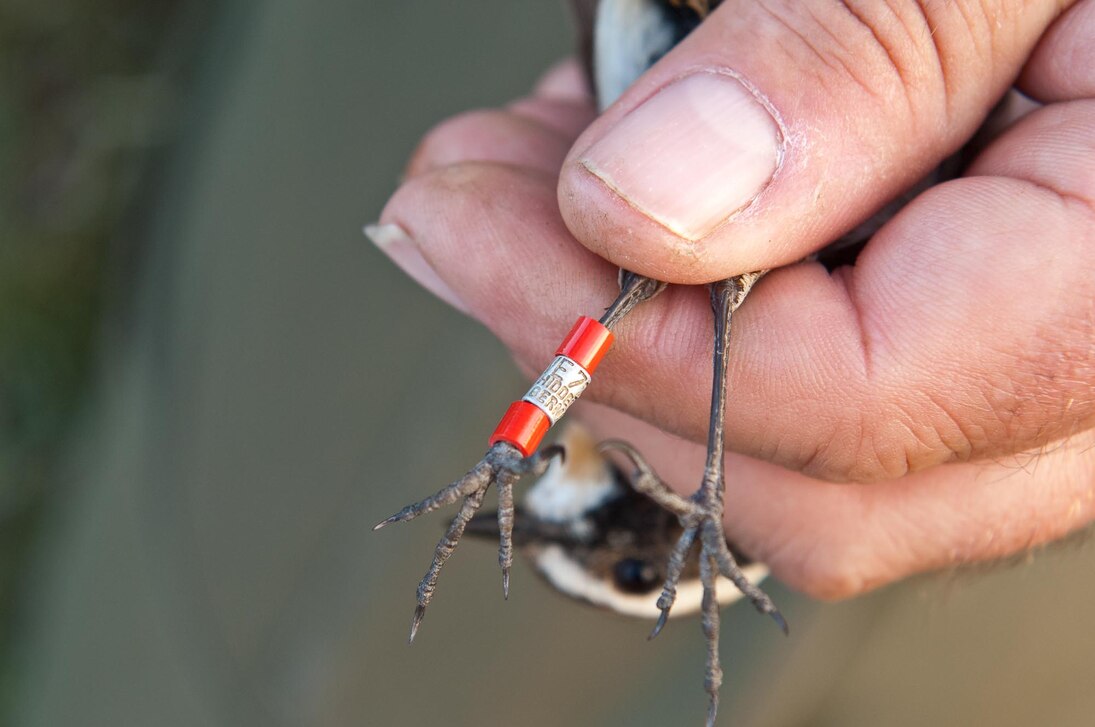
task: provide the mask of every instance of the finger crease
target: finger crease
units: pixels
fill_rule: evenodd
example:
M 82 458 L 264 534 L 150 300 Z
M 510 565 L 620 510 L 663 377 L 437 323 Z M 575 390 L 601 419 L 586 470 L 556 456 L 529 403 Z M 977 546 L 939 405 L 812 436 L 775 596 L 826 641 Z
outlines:
M 908 91 L 913 85 L 905 69 L 905 64 L 901 62 L 892 43 L 886 41 L 877 31 L 873 24 L 868 22 L 866 18 L 854 7 L 850 3 L 842 2 L 840 4 L 848 14 L 852 16 L 858 24 L 866 29 L 872 36 L 876 44 L 886 56 L 891 67 L 899 78 L 902 88 L 906 90 L 904 94 L 908 111 L 912 112 L 912 100 Z M 912 35 L 905 25 L 901 23 L 910 41 L 915 42 Z

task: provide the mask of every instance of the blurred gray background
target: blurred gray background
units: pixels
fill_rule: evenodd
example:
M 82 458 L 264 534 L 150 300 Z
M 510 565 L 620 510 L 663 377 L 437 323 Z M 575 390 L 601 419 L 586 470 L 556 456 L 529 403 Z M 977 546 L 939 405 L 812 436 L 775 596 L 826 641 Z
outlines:
M 4 638 L 1 704 L 5 724 L 47 727 L 58 725 L 627 725 L 700 724 L 705 708 L 699 623 L 676 620 L 655 643 L 644 640 L 650 625 L 570 605 L 518 566 L 509 602 L 502 601 L 494 547 L 469 542 L 453 557 L 415 646 L 405 644 L 416 586 L 446 519 L 444 514 L 373 534 L 371 524 L 459 474 L 478 459 L 497 416 L 524 384 L 487 332 L 417 289 L 363 239 L 360 226 L 375 219 L 421 133 L 449 114 L 514 98 L 571 48 L 570 27 L 562 2 L 493 0 L 189 2 L 3 0 L 0 4 L 0 164 L 4 164 L 0 249 L 0 470 Z M 1086 725 L 1095 723 L 1095 551 L 1080 542 L 987 573 L 938 575 L 843 604 L 816 605 L 774 584 L 770 589 L 793 626 L 789 640 L 745 606 L 726 611 L 721 642 L 726 673 L 722 725 Z

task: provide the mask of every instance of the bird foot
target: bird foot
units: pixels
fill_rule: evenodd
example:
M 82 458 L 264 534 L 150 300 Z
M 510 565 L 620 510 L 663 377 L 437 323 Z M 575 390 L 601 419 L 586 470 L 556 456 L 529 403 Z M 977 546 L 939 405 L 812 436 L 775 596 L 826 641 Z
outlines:
M 655 638 L 666 624 L 677 595 L 677 588 L 688 559 L 698 540 L 700 575 L 703 589 L 702 610 L 702 627 L 707 645 L 707 656 L 705 670 L 705 689 L 709 696 L 708 725 L 714 724 L 718 706 L 718 694 L 722 679 L 718 648 L 720 625 L 719 601 L 717 595 L 717 578 L 720 574 L 732 582 L 759 612 L 770 615 L 785 634 L 789 632 L 787 623 L 770 597 L 744 575 L 728 544 L 723 525 L 723 502 L 715 478 L 706 472 L 703 485 L 692 497 L 685 498 L 673 491 L 634 448 L 624 442 L 608 441 L 599 445 L 602 452 L 617 451 L 629 458 L 634 466 L 631 482 L 633 487 L 676 515 L 684 529 L 671 553 L 662 592 L 656 604 L 661 613 L 649 637 Z
M 497 484 L 499 504 L 498 509 L 498 523 L 500 536 L 499 561 L 502 572 L 504 598 L 508 598 L 510 568 L 513 560 L 514 484 L 525 474 L 542 475 L 554 456 L 565 456 L 562 447 L 550 446 L 528 457 L 523 457 L 518 449 L 505 442 L 497 442 L 491 446 L 480 462 L 459 479 L 451 483 L 431 496 L 408 506 L 376 525 L 374 531 L 393 523 L 406 522 L 455 502 L 463 497 L 463 504 L 436 547 L 431 565 L 417 588 L 417 603 L 408 640 L 413 642 L 425 612 L 433 597 L 441 570 L 458 545 L 469 522 L 481 506 L 486 493 L 491 484 Z

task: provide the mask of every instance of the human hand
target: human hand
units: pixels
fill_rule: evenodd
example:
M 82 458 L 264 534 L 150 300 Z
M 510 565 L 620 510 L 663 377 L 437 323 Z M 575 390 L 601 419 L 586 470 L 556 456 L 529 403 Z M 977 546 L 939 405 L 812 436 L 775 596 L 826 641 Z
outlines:
M 790 264 L 842 234 L 962 145 L 1017 75 L 1020 89 L 1046 105 L 1004 131 L 958 179 L 924 193 L 874 236 L 854 266 L 828 273 L 818 264 L 800 263 L 771 272 L 736 315 L 727 427 L 727 527 L 732 540 L 789 584 L 818 597 L 847 597 L 920 571 L 1004 556 L 1075 531 L 1095 517 L 1095 6 L 1095 2 L 1055 3 L 873 3 L 852 13 L 843 4 L 727 2 L 597 120 L 573 66 L 550 74 L 533 96 L 501 111 L 467 113 L 429 134 L 380 220 L 406 229 L 409 239 L 383 227 L 384 249 L 420 283 L 482 321 L 509 346 L 526 374 L 537 374 L 576 315 L 601 309 L 614 296 L 615 264 L 671 282 L 700 283 L 759 268 Z M 673 286 L 619 325 L 617 346 L 585 396 L 599 402 L 580 411 L 600 435 L 631 439 L 667 480 L 686 493 L 698 483 L 710 388 L 711 324 L 706 291 Z M 722 126 L 745 115 L 754 122 L 728 136 Z M 725 168 L 753 170 L 748 174 L 722 175 Z

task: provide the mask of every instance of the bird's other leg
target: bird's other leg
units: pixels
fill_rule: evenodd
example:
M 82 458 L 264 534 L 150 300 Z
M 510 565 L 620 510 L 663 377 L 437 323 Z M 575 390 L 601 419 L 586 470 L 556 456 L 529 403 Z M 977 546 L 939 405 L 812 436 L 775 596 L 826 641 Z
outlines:
M 712 397 L 705 467 L 701 487 L 689 498 L 683 498 L 671 490 L 633 448 L 621 442 L 609 441 L 601 445 L 602 451 L 617 451 L 627 456 L 633 463 L 632 486 L 678 516 L 684 529 L 671 554 L 662 591 L 657 603 L 661 614 L 649 638 L 655 637 L 665 625 L 676 598 L 679 581 L 688 559 L 697 541 L 700 545 L 699 561 L 703 588 L 702 625 L 707 643 L 705 688 L 710 698 L 707 724 L 713 725 L 718 707 L 718 691 L 722 678 L 718 655 L 720 620 L 715 580 L 720 573 L 732 581 L 760 612 L 770 614 L 786 634 L 786 622 L 769 597 L 744 576 L 728 546 L 723 526 L 725 479 L 723 457 L 728 365 L 732 315 L 765 272 L 761 271 L 724 280 L 710 286 L 715 326 Z
M 712 399 L 707 448 L 707 456 L 702 484 L 692 499 L 701 512 L 688 524 L 699 530 L 701 579 L 703 587 L 702 626 L 707 644 L 705 688 L 709 696 L 708 725 L 713 726 L 718 708 L 718 692 L 722 676 L 718 656 L 718 645 L 720 625 L 715 576 L 716 571 L 731 580 L 760 612 L 770 614 L 786 634 L 786 622 L 770 598 L 744 576 L 728 547 L 723 525 L 725 482 L 724 459 L 724 437 L 728 363 L 732 316 L 761 276 L 762 272 L 738 276 L 711 285 L 711 297 L 715 327 Z M 667 603 L 663 609 L 663 618 L 671 604 Z
M 685 528 L 674 548 L 667 569 L 667 577 L 658 604 L 661 614 L 649 638 L 654 638 L 664 626 L 676 596 L 677 585 L 697 538 L 704 540 L 710 527 L 706 509 L 696 498 L 683 498 L 668 487 L 634 448 L 625 443 L 617 441 L 605 441 L 598 446 L 602 452 L 620 452 L 632 461 L 634 468 L 630 481 L 633 487 L 679 517 Z M 709 703 L 706 724 L 711 727 L 715 724 L 723 675 L 718 650 L 720 627 L 719 604 L 717 590 L 717 575 L 728 570 L 722 566 L 721 554 L 716 556 L 703 546 L 699 561 L 700 579 L 703 588 L 702 605 L 702 627 L 706 643 L 706 657 L 704 679 L 704 688 L 709 697 Z M 750 590 L 758 590 L 743 577 L 740 583 L 735 580 L 735 584 L 751 599 Z
M 463 505 L 436 547 L 431 565 L 417 588 L 417 603 L 413 619 L 409 640 L 413 641 L 426 609 L 433 597 L 441 570 L 458 545 L 468 522 L 480 507 L 489 486 L 497 481 L 500 491 L 499 522 L 502 533 L 499 558 L 503 571 L 503 591 L 508 592 L 509 567 L 512 562 L 512 533 L 514 514 L 512 486 L 525 473 L 542 474 L 551 458 L 562 453 L 561 447 L 551 446 L 526 458 L 513 446 L 502 441 L 493 444 L 481 461 L 461 478 L 443 488 L 435 494 L 407 507 L 376 525 L 374 531 L 392 523 L 409 521 L 463 498 Z
M 701 548 L 701 557 L 714 559 L 721 573 L 733 582 L 760 612 L 771 615 L 783 631 L 787 631 L 786 622 L 770 598 L 760 589 L 747 580 L 729 549 L 723 527 L 725 483 L 724 456 L 724 438 L 731 323 L 734 312 L 739 308 L 754 285 L 764 275 L 764 271 L 737 276 L 711 285 L 711 301 L 714 314 L 715 331 L 712 398 L 707 447 L 707 456 L 702 484 L 693 499 L 702 511 L 697 523 Z
M 714 727 L 718 711 L 719 693 L 723 678 L 718 647 L 720 632 L 719 606 L 716 577 L 718 573 L 714 559 L 701 555 L 700 566 L 700 575 L 703 588 L 702 607 L 702 626 L 707 646 L 706 653 L 704 686 L 709 698 L 709 703 L 706 723 L 707 727 Z
M 631 480 L 634 487 L 680 518 L 683 530 L 671 554 L 662 591 L 657 603 L 661 613 L 650 637 L 656 637 L 665 625 L 676 598 L 679 581 L 695 542 L 701 542 L 701 560 L 713 557 L 719 572 L 731 580 L 760 611 L 770 614 L 785 632 L 786 623 L 768 596 L 745 577 L 728 547 L 722 523 L 724 490 L 723 441 L 727 384 L 726 380 L 732 316 L 765 270 L 724 280 L 711 286 L 711 298 L 715 321 L 714 371 L 707 454 L 702 485 L 691 498 L 683 498 L 672 491 L 634 449 L 625 443 L 610 441 L 602 444 L 602 451 L 619 451 L 631 459 L 635 468 Z

